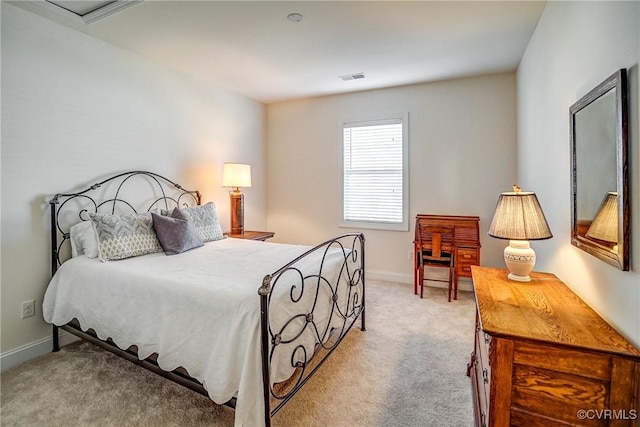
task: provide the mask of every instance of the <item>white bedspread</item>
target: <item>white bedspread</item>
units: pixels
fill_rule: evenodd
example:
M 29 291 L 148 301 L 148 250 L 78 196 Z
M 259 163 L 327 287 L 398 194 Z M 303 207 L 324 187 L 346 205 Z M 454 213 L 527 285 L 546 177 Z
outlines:
M 173 257 L 158 253 L 119 261 L 103 262 L 82 256 L 71 259 L 61 266 L 48 287 L 43 304 L 43 314 L 46 321 L 61 326 L 77 317 L 83 330 L 92 328 L 101 339 L 111 338 L 122 349 L 137 345 L 141 359 L 157 352 L 159 367 L 169 371 L 182 366 L 195 378 L 202 382 L 212 400 L 221 404 L 237 396 L 235 426 L 255 426 L 264 424 L 261 375 L 259 298 L 257 292 L 265 275 L 273 272 L 310 248 L 303 246 L 287 245 L 230 238 L 208 243 L 203 247 Z M 276 367 L 272 380 L 282 380 L 292 373 L 289 359 Z M 276 288 L 288 298 L 289 287 L 279 284 Z M 341 265 L 342 255 L 335 254 L 333 265 Z M 305 258 L 302 269 L 310 272 L 312 268 Z M 285 312 L 282 322 L 291 314 Z M 272 308 L 270 315 L 279 315 Z

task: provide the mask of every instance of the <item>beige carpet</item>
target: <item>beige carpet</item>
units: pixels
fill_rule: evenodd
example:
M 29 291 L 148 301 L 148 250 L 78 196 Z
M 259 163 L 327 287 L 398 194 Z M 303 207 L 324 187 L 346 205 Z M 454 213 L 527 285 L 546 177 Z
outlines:
M 410 285 L 369 280 L 367 291 L 367 331 L 352 330 L 339 348 L 312 379 L 273 419 L 273 426 L 321 426 L 325 427 L 360 426 L 398 427 L 405 426 L 471 426 L 473 421 L 470 381 L 466 374 L 466 364 L 473 349 L 474 301 L 472 293 L 461 292 L 458 301 L 447 303 L 445 289 L 425 288 L 425 299 L 414 296 Z M 213 403 L 208 399 L 87 343 L 76 343 L 2 373 L 0 425 L 7 426 L 233 426 L 233 410 Z

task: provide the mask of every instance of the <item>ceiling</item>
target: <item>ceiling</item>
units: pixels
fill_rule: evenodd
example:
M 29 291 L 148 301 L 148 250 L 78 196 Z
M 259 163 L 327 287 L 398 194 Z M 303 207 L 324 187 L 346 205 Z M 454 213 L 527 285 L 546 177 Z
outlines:
M 545 5 L 544 1 L 295 1 L 166 1 L 146 0 L 89 24 L 65 17 L 39 5 L 43 0 L 18 2 L 19 6 L 147 58 L 152 61 L 203 81 L 210 82 L 265 103 L 297 98 L 349 92 L 514 70 L 518 65 Z M 338 76 L 364 72 L 365 78 L 344 81 Z M 303 15 L 302 22 L 293 22 L 286 18 L 291 12 Z

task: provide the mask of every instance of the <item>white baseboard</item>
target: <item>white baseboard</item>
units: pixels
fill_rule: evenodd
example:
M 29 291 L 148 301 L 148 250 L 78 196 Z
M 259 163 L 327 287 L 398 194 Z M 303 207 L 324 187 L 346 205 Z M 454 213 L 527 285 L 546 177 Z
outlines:
M 10 368 L 48 353 L 52 351 L 53 345 L 53 340 L 52 336 L 49 336 L 6 352 L 0 355 L 0 373 Z M 59 342 L 60 346 L 67 345 L 80 339 L 74 335 L 62 330 L 59 330 Z
M 366 278 L 369 279 L 376 280 L 387 281 L 406 284 L 413 284 L 413 276 L 411 275 L 399 273 L 388 272 L 376 270 L 367 270 L 366 273 L 367 274 Z
M 374 270 L 368 270 L 366 273 L 368 279 L 377 280 L 388 281 L 406 284 L 413 285 L 413 275 L 407 274 L 389 272 Z M 458 289 L 461 291 L 473 291 L 473 288 L 471 279 L 461 277 L 458 281 Z M 426 280 L 425 285 L 440 288 L 448 288 L 445 282 L 437 282 Z

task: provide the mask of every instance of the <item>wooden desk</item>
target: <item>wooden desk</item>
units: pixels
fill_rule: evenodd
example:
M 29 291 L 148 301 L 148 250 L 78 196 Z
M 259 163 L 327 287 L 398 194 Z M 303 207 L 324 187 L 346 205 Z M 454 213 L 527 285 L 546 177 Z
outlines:
M 475 216 L 425 215 L 427 214 L 418 214 L 416 217 L 416 234 L 418 229 L 418 223 L 433 225 L 447 225 L 455 227 L 455 242 L 443 242 L 443 248 L 446 250 L 452 250 L 453 245 L 455 248 L 454 254 L 455 260 L 454 294 L 457 295 L 458 283 L 458 277 L 471 277 L 471 265 L 479 265 L 480 259 L 479 217 Z M 418 287 L 417 264 L 417 255 L 420 250 L 425 249 L 431 249 L 430 244 L 423 244 L 423 248 L 419 248 L 417 234 L 414 240 L 414 294 L 417 294 Z
M 471 378 L 476 426 L 633 426 L 638 426 L 638 395 L 640 384 L 640 351 L 618 333 L 553 274 L 532 272 L 530 282 L 516 282 L 507 279 L 508 270 L 474 266 L 472 275 L 477 307 L 475 343 L 467 373 Z

